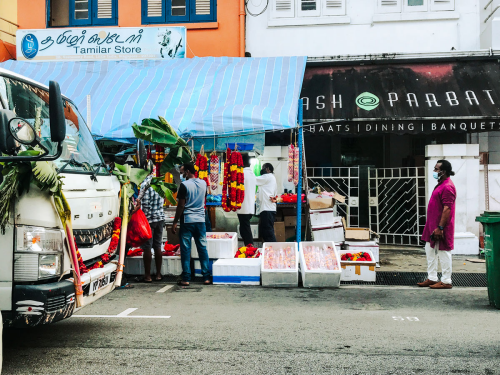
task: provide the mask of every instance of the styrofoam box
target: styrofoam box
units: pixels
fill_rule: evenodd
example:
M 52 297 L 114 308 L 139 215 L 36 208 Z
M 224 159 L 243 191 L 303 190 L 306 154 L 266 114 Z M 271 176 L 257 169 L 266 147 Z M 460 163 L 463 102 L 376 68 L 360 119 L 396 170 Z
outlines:
M 181 275 L 182 271 L 182 265 L 180 256 L 163 256 L 161 269 L 162 275 L 172 275 L 176 276 Z M 125 265 L 124 273 L 130 275 L 144 275 L 145 272 L 143 256 L 139 256 L 135 257 L 125 257 L 124 267 Z M 153 255 L 151 263 L 151 274 L 155 276 L 156 272 L 155 257 Z
M 211 232 L 207 235 L 221 234 L 227 233 L 232 237 L 228 239 L 211 239 L 207 238 L 207 250 L 209 258 L 218 259 L 228 259 L 233 258 L 235 254 L 238 249 L 238 241 L 236 232 Z M 194 260 L 199 258 L 196 246 L 194 239 L 192 239 L 192 245 L 191 256 Z
M 310 215 L 311 225 L 313 226 L 330 225 L 334 224 L 335 220 L 333 207 L 328 209 L 310 210 Z M 342 224 L 341 220 L 339 224 Z
M 195 258 L 194 263 L 194 271 L 195 277 L 201 277 L 203 276 L 201 272 L 201 264 L 199 260 Z M 217 261 L 217 259 L 209 259 L 209 269 L 212 274 L 213 274 L 213 263 Z
M 346 250 L 350 250 L 348 251 L 352 253 L 354 252 L 356 253 L 359 252 L 371 252 L 376 263 L 379 263 L 379 246 L 377 242 L 373 241 L 347 241 L 345 242 L 346 246 Z
M 254 285 L 260 285 L 260 278 L 261 258 L 247 258 L 249 259 L 241 258 L 242 259 L 234 258 L 232 259 L 220 259 L 213 263 L 213 284 L 231 284 Z
M 258 224 L 254 224 L 256 225 L 251 225 L 252 238 L 254 239 L 258 239 L 259 237 L 259 235 Z M 238 225 L 237 228 L 238 239 L 242 239 L 241 235 L 240 234 L 240 225 Z
M 376 261 L 367 262 L 361 261 L 349 262 L 341 261 L 341 266 L 342 270 L 341 281 L 361 281 L 376 282 Z M 352 252 L 349 250 L 341 250 L 339 253 L 340 257 L 345 253 Z M 373 254 L 369 251 L 365 251 L 370 254 L 370 255 L 374 260 Z
M 341 268 L 339 252 L 333 241 L 314 241 L 312 242 L 301 242 L 299 246 L 300 268 L 303 286 L 307 288 L 320 287 L 334 287 L 338 288 L 340 285 L 340 281 L 342 272 Z M 338 262 L 339 268 L 338 270 L 307 270 L 304 257 L 303 248 L 309 246 L 317 246 L 321 248 L 325 245 L 333 248 Z
M 464 232 L 466 233 L 455 233 L 454 240 L 454 248 L 451 253 L 452 254 L 471 255 L 475 255 L 479 254 L 479 239 L 472 233 Z
M 344 242 L 345 239 L 344 228 L 340 217 L 334 218 L 334 222 L 328 225 L 312 225 L 312 233 L 314 241 L 332 241 L 337 243 Z
M 298 266 L 299 262 L 298 247 L 296 242 L 271 242 L 263 244 L 261 259 L 261 279 L 263 287 L 298 287 Z M 275 248 L 286 247 L 291 245 L 295 250 L 296 256 L 295 269 L 277 270 L 272 270 L 264 269 L 265 249 L 269 247 Z

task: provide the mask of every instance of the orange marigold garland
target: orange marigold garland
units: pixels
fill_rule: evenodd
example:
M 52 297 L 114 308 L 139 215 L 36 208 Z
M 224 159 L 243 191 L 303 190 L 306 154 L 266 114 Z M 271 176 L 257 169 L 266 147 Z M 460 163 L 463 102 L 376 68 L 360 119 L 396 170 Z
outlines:
M 210 184 L 208 178 L 208 159 L 205 155 L 198 154 L 196 159 L 195 166 L 195 177 L 201 179 L 205 181 L 209 188 Z
M 226 158 L 226 162 L 224 166 L 224 174 L 222 198 L 222 207 L 226 212 L 239 210 L 244 199 L 244 184 L 243 161 L 241 154 L 238 152 L 232 152 L 228 148 Z

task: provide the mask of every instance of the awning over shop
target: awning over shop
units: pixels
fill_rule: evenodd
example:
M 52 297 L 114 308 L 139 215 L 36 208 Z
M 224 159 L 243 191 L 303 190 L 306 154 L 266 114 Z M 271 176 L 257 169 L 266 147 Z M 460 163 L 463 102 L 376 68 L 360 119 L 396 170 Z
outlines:
M 132 61 L 60 62 L 30 62 L 10 61 L 0 64 L 1 67 L 48 85 L 49 80 L 59 81 L 63 94 L 75 102 L 83 116 L 87 117 L 87 94 L 91 97 L 91 128 L 94 135 L 109 139 L 124 139 L 134 137 L 131 126 L 134 122 L 139 123 L 145 118 L 163 116 L 180 132 L 196 137 L 286 129 L 296 126 L 298 110 L 297 106 L 307 57 L 248 58 L 208 57 L 188 59 Z
M 304 78 L 303 89 L 301 95 L 304 100 L 304 123 L 310 125 L 305 128 L 315 134 L 344 134 L 361 135 L 395 133 L 471 132 L 492 131 L 500 130 L 500 64 L 496 60 L 413 63 L 400 63 L 393 61 L 382 64 L 345 66 L 307 66 Z

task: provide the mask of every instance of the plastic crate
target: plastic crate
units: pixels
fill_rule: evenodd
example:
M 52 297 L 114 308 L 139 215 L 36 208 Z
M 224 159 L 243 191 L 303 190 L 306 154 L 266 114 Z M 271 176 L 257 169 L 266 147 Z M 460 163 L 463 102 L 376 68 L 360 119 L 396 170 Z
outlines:
M 300 271 L 301 273 L 303 286 L 307 288 L 322 287 L 330 287 L 339 288 L 342 272 L 339 252 L 333 241 L 313 241 L 311 242 L 301 242 L 299 247 L 300 249 L 299 253 L 300 261 Z M 303 249 L 308 246 L 317 246 L 322 248 L 324 244 L 331 247 L 337 261 L 338 266 L 337 270 L 308 270 L 306 264 Z
M 332 208 L 327 209 L 309 210 L 310 215 L 311 225 L 313 226 L 330 225 L 334 224 L 336 219 L 340 219 L 334 217 L 334 209 Z M 341 220 L 339 224 L 342 224 Z
M 238 259 L 220 259 L 213 263 L 213 284 L 229 284 L 252 285 L 260 285 L 261 263 L 261 258 L 250 258 L 246 259 L 244 258 Z
M 180 256 L 162 256 L 162 266 L 161 271 L 162 275 L 172 275 L 177 276 L 182 273 L 182 265 Z M 138 276 L 145 274 L 144 261 L 143 256 L 138 256 L 136 257 L 126 257 L 124 264 L 124 273 L 128 275 Z M 153 255 L 151 263 L 151 274 L 155 276 L 156 272 L 155 257 Z
M 226 233 L 232 237 L 228 239 L 213 239 L 207 238 L 207 250 L 209 258 L 214 259 L 228 259 L 233 258 L 238 248 L 238 240 L 236 232 L 211 232 L 206 235 L 222 235 Z M 194 239 L 192 239 L 191 248 L 191 256 L 194 260 L 199 258 L 196 245 Z
M 236 143 L 237 149 L 237 151 L 249 151 L 253 150 L 254 144 L 250 143 Z M 233 151 L 235 150 L 235 143 L 226 143 L 226 148 L 228 148 Z
M 351 262 L 347 261 L 341 261 L 341 265 L 342 271 L 341 281 L 361 281 L 376 282 L 376 263 L 374 260 L 370 262 L 366 261 L 357 261 Z M 349 253 L 352 251 L 346 250 L 342 250 L 339 252 L 340 256 L 345 253 Z M 370 254 L 371 258 L 374 259 L 373 254 L 369 251 L 365 251 Z
M 296 242 L 274 242 L 272 243 L 265 243 L 263 244 L 261 260 L 261 274 L 262 286 L 267 287 L 298 287 L 298 266 L 299 262 L 298 251 L 298 247 Z M 287 247 L 291 246 L 295 254 L 295 264 L 293 268 L 289 269 L 269 269 L 265 268 L 265 259 L 266 248 L 272 247 L 273 248 Z

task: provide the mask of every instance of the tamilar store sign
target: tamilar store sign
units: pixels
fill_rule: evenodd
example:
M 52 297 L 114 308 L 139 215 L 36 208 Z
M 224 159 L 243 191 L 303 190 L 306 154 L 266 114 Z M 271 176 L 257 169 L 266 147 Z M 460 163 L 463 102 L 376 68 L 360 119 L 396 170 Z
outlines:
M 372 133 L 376 132 L 407 133 L 430 133 L 440 131 L 465 131 L 470 132 L 500 130 L 497 119 L 500 119 L 500 91 L 497 84 L 500 80 L 500 69 L 497 61 L 463 61 L 448 63 L 437 63 L 366 65 L 351 66 L 307 67 L 305 74 L 301 96 L 303 100 L 304 118 L 305 123 L 318 123 L 309 129 L 315 133 Z
M 104 60 L 131 60 L 185 58 L 186 52 L 186 27 L 144 27 L 142 28 L 90 28 L 60 29 L 18 30 L 16 34 L 17 46 L 17 59 L 32 61 L 81 61 Z

